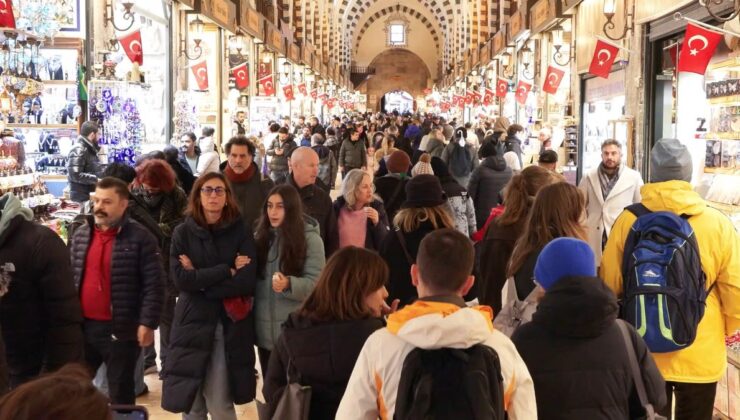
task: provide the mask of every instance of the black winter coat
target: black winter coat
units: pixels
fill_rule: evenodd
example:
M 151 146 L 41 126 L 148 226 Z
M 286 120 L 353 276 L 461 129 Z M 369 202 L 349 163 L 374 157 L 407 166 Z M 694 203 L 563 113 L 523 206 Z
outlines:
M 480 229 L 484 226 L 489 216 L 492 209 L 498 205 L 501 192 L 512 177 L 512 171 L 501 156 L 491 156 L 484 159 L 478 167 L 473 172 L 468 185 L 468 192 L 473 200 L 475 206 L 477 227 Z
M 168 355 L 163 371 L 164 381 L 163 385 L 162 408 L 177 413 L 190 411 L 197 392 L 205 377 L 211 355 L 216 327 L 219 322 L 223 325 L 226 356 L 231 397 L 236 404 L 243 404 L 254 400 L 256 389 L 255 355 L 253 348 L 255 341 L 254 321 L 252 313 L 242 320 L 233 323 L 224 310 L 223 299 L 237 296 L 254 297 L 256 283 L 257 260 L 255 243 L 251 232 L 238 221 L 209 230 L 199 225 L 189 216 L 185 222 L 176 228 L 172 240 L 170 260 L 170 270 L 180 294 L 176 305 Z M 233 277 L 229 269 L 234 268 L 237 254 L 250 257 L 251 263 L 239 270 Z M 177 258 L 183 254 L 187 254 L 196 270 L 185 270 Z
M 6 350 L 4 355 L 7 359 L 11 386 L 15 387 L 44 373 L 55 370 L 68 363 L 84 361 L 84 343 L 82 331 L 82 313 L 71 270 L 67 248 L 61 239 L 50 229 L 18 215 L 14 217 L 0 235 L 0 276 L 8 276 L 10 281 L 9 289 L 0 302 L 0 323 Z
M 298 192 L 301 198 L 304 213 L 318 221 L 321 237 L 324 244 L 325 254 L 327 259 L 338 249 L 339 241 L 336 215 L 330 195 L 322 187 L 317 184 L 322 181 L 317 179 L 316 184 L 309 185 L 300 189 L 296 186 L 292 173 L 288 178 L 287 183 L 295 188 Z
M 389 222 L 392 226 L 395 216 L 406 199 L 405 186 L 410 178 L 402 177 L 397 174 L 388 174 L 374 179 L 374 184 L 376 193 L 383 201 L 384 207 L 387 213 Z
M 347 321 L 319 322 L 293 313 L 283 325 L 283 331 L 271 355 L 263 390 L 270 412 L 273 413 L 287 383 L 286 373 L 290 359 L 299 375 L 301 385 L 312 386 L 312 393 L 309 420 L 334 419 L 339 405 L 360 352 L 367 338 L 375 331 L 384 327 L 384 322 L 377 318 Z
M 245 182 L 236 182 L 230 181 L 234 194 L 234 198 L 239 208 L 244 224 L 254 231 L 255 223 L 259 218 L 261 214 L 262 208 L 270 190 L 274 187 L 273 181 L 268 178 L 263 179 L 255 162 L 251 163 L 255 168 L 253 176 Z M 220 169 L 222 173 L 225 171 L 228 160 L 220 165 Z
M 616 322 L 618 307 L 615 295 L 599 278 L 582 277 L 562 278 L 549 289 L 539 304 L 531 322 L 523 325 L 514 332 L 512 339 L 533 378 L 539 419 L 635 419 L 642 410 L 636 393 L 623 338 Z M 640 365 L 648 399 L 657 410 L 666 404 L 665 383 L 641 337 L 630 327 L 632 345 Z
M 68 155 L 68 177 L 70 188 L 70 197 L 72 201 L 81 203 L 90 199 L 89 194 L 95 190 L 95 186 L 102 171 L 102 169 L 97 154 L 100 149 L 99 145 L 94 145 L 88 140 L 80 136 Z
M 491 222 L 485 234 L 484 239 L 476 246 L 479 253 L 479 277 L 475 278 L 479 289 L 479 300 L 481 304 L 491 306 L 494 310 L 494 316 L 499 313 L 502 307 L 502 290 L 507 279 L 508 265 L 516 242 L 523 233 L 525 226 L 526 218 L 512 225 L 501 226 L 496 218 Z
M 111 259 L 111 280 L 112 332 L 120 340 L 136 340 L 138 326 L 143 325 L 156 330 L 158 326 L 164 298 L 165 273 L 156 239 L 145 227 L 125 215 L 118 227 L 119 231 L 114 242 Z M 92 215 L 88 215 L 85 223 L 76 230 L 71 242 L 71 257 L 75 288 L 79 291 L 84 275 L 87 255 L 94 227 L 94 219 Z
M 519 159 L 520 167 L 523 167 L 522 156 L 521 140 L 520 140 L 514 136 L 507 136 L 504 143 L 504 153 L 511 151 L 516 153 Z
M 369 206 L 375 209 L 379 214 L 379 221 L 375 226 L 369 218 L 367 221 L 366 248 L 377 251 L 380 247 L 383 240 L 389 232 L 389 224 L 386 212 L 383 203 L 376 199 L 371 202 Z M 341 208 L 346 206 L 346 201 L 341 195 L 334 201 L 334 212 L 338 220 Z M 339 230 L 339 225 L 337 229 Z
M 389 266 L 388 295 L 388 302 L 392 302 L 395 298 L 400 300 L 400 307 L 413 303 L 418 297 L 417 292 L 411 281 L 410 270 L 411 266 L 404 252 L 397 234 L 395 230 L 387 235 L 380 248 L 379 253 Z M 431 222 L 427 221 L 421 223 L 418 229 L 411 232 L 405 232 L 401 231 L 406 243 L 406 249 L 415 262 L 421 241 L 425 236 L 434 231 Z

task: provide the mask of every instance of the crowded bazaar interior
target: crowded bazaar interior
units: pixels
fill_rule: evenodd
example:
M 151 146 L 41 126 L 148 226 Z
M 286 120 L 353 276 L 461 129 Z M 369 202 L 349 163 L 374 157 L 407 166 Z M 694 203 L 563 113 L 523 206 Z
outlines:
M 740 419 L 740 0 L 0 0 L 0 420 L 155 420 L 554 419 Z

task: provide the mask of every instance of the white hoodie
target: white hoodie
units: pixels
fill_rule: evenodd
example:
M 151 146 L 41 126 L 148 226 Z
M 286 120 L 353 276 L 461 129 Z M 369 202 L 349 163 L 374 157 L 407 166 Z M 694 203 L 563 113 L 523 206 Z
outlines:
M 199 157 L 195 176 L 200 176 L 207 173 L 214 172 L 219 172 L 220 159 L 218 153 L 214 149 L 214 141 L 212 137 L 205 137 L 200 140 L 201 155 Z
M 498 353 L 501 365 L 505 395 L 504 401 L 509 420 L 537 420 L 537 410 L 533 382 L 526 366 L 510 340 L 492 326 L 492 310 L 487 307 L 461 308 L 455 304 L 425 301 L 418 301 L 389 316 L 388 327 L 377 331 L 368 338 L 358 358 L 336 416 L 336 420 L 377 419 L 393 419 L 399 382 L 404 361 L 409 352 L 418 347 L 426 349 L 451 348 L 465 349 L 481 343 L 491 347 Z

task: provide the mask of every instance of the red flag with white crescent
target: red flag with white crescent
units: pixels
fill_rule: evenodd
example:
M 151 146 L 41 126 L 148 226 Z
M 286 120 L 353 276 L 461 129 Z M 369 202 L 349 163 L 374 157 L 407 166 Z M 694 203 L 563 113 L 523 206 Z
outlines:
M 494 102 L 495 92 L 492 90 L 488 88 L 485 89 L 485 94 L 483 98 L 483 104 L 487 106 L 493 104 Z
M 523 81 L 519 81 L 516 91 L 516 99 L 519 104 L 525 105 L 529 93 L 532 87 L 532 85 Z
M 593 57 L 589 69 L 589 73 L 602 78 L 608 79 L 613 64 L 617 57 L 619 50 L 617 46 L 605 42 L 601 40 L 597 40 L 597 42 Z
M 138 63 L 139 65 L 143 65 L 143 51 L 141 33 L 140 29 L 129 34 L 119 38 L 119 42 L 123 48 L 124 51 L 132 63 Z M 0 8 L 1 6 L 2 0 L 0 0 Z
M 678 59 L 678 72 L 690 72 L 704 75 L 707 67 L 719 43 L 722 39 L 723 35 L 696 25 L 689 23 L 687 27 L 684 39 Z
M 293 86 L 291 85 L 284 85 L 282 88 L 284 95 L 286 100 L 291 101 L 294 99 L 294 95 Z
M 249 79 L 248 66 L 247 62 L 245 62 L 233 68 L 232 69 L 232 74 L 235 79 L 235 84 L 237 89 L 241 90 L 247 88 L 249 84 Z
M 316 100 L 318 97 L 318 93 L 317 89 L 313 89 L 310 93 L 311 98 L 314 100 Z
M 460 108 L 464 108 L 467 95 L 466 96 L 454 95 L 453 96 L 453 105 L 458 107 Z
M 473 104 L 477 104 L 481 102 L 482 98 L 482 95 L 477 91 L 472 91 L 472 102 Z
M 501 78 L 498 78 L 497 83 L 496 92 L 496 96 L 499 97 L 505 97 L 508 92 L 509 86 L 509 81 L 505 79 Z
M 0 0 L 0 28 L 16 28 L 15 18 L 13 13 L 12 0 Z
M 305 82 L 297 85 L 298 92 L 303 96 L 307 96 L 307 91 Z
M 440 108 L 442 112 L 448 112 L 451 107 L 451 106 L 450 102 L 444 101 L 440 104 Z
M 262 86 L 263 92 L 265 96 L 274 96 L 276 91 L 275 92 L 275 88 L 272 73 L 259 80 L 259 84 Z
M 206 60 L 203 60 L 198 63 L 192 66 L 191 69 L 197 83 L 199 90 L 208 90 L 209 84 L 207 64 Z
M 547 93 L 554 94 L 556 93 L 558 89 L 564 75 L 564 71 L 553 66 L 549 66 L 544 82 L 542 90 Z

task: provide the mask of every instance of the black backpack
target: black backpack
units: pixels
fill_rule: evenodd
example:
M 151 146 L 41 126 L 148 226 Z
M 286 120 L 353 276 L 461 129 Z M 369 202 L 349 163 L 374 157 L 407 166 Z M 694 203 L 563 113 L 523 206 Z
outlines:
M 503 381 L 500 362 L 497 352 L 487 345 L 478 344 L 466 349 L 443 348 L 434 350 L 414 349 L 405 357 L 398 388 L 394 420 L 431 420 L 436 419 L 505 420 Z
M 456 142 L 454 142 L 452 148 L 449 159 L 449 165 L 448 163 L 449 170 L 455 177 L 464 177 L 468 175 L 472 172 L 472 166 L 470 156 L 466 147 L 460 145 Z

